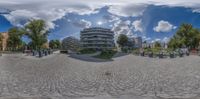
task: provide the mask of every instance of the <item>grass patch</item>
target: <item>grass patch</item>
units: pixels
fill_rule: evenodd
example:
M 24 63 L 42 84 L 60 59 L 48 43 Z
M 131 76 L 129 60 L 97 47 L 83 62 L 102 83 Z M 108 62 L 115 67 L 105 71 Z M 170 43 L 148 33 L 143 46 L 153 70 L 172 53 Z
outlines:
M 115 55 L 117 51 L 109 50 L 105 51 L 103 51 L 98 55 L 93 57 L 96 57 L 94 58 L 106 59 L 110 59 Z

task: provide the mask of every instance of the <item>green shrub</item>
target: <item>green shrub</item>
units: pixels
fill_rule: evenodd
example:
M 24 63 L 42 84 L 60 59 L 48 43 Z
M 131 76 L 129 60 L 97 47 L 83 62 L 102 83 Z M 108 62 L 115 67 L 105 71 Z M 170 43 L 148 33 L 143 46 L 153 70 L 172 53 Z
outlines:
M 96 50 L 94 49 L 82 49 L 81 51 L 80 49 L 80 54 L 92 54 L 96 52 Z
M 140 54 L 140 50 L 138 49 L 133 49 L 132 53 L 135 55 L 139 55 Z
M 110 59 L 115 55 L 117 51 L 109 50 L 105 50 L 107 51 L 102 51 L 99 55 L 95 56 L 96 58 L 105 59 Z
M 127 53 L 128 53 L 128 49 L 126 48 L 122 48 L 122 52 Z
M 155 53 L 159 53 L 161 50 L 161 48 L 159 47 L 155 48 L 145 48 L 144 51 L 146 53 L 151 52 Z
M 61 50 L 60 53 L 65 54 L 69 53 L 68 52 L 67 50 Z

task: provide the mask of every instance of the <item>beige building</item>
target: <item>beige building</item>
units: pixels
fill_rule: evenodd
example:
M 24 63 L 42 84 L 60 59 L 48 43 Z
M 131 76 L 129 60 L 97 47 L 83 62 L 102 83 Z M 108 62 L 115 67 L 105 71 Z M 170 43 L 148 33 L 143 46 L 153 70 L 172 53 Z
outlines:
M 5 51 L 7 47 L 7 41 L 9 36 L 7 32 L 4 32 L 0 33 L 3 37 L 2 42 L 0 42 L 0 49 L 1 51 Z
M 49 42 L 47 42 L 43 44 L 42 47 L 42 48 L 46 48 L 49 49 Z

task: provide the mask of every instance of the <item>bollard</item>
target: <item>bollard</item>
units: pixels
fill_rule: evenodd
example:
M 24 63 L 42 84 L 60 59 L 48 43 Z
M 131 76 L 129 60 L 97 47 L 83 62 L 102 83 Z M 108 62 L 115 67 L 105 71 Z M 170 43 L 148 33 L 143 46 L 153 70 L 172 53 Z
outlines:
M 189 56 L 191 54 L 188 52 L 186 52 L 186 55 Z
M 183 55 L 183 52 L 179 52 L 179 57 L 183 57 L 184 53 Z
M 32 56 L 36 56 L 36 52 L 33 50 L 32 52 Z
M 144 56 L 144 52 L 141 52 L 140 55 L 143 56 Z
M 39 55 L 39 57 L 40 59 L 43 55 L 41 50 L 38 51 Z
M 163 58 L 163 53 L 159 53 L 159 58 Z
M 175 57 L 174 53 L 170 53 L 170 58 L 175 58 Z
M 149 55 L 150 58 L 153 58 L 153 52 L 150 52 Z
M 48 52 L 49 56 L 51 53 L 49 49 Z
M 49 55 L 48 54 L 47 50 L 45 50 L 45 56 Z

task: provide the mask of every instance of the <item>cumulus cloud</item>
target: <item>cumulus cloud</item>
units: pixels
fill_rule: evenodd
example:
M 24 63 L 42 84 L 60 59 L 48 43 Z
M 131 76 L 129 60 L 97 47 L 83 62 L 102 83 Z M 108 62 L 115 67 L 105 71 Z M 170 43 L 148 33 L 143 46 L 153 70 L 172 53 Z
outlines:
M 164 43 L 168 43 L 170 39 L 169 37 L 164 37 L 163 39 L 157 38 L 151 41 L 151 43 L 159 42 Z
M 4 15 L 7 19 L 8 20 L 15 26 L 20 26 L 20 27 L 27 23 L 29 21 L 27 20 L 34 19 L 42 19 L 46 22 L 47 26 L 48 29 L 52 29 L 56 26 L 53 22 L 57 20 L 62 18 L 66 14 L 64 10 L 60 9 L 52 9 L 48 11 L 42 10 L 32 12 L 34 11 L 25 10 L 25 9 L 23 10 L 16 10 L 9 13 L 11 14 L 6 14 Z
M 152 42 L 150 43 L 161 42 L 161 39 L 159 38 L 155 38 L 155 39 L 151 41 Z
M 42 19 L 46 21 L 48 29 L 54 29 L 56 25 L 55 26 L 54 22 L 62 18 L 68 13 L 76 13 L 80 15 L 83 15 L 96 13 L 99 11 L 96 9 L 100 8 L 98 6 L 94 7 L 91 7 L 87 5 L 82 4 L 84 3 L 76 4 L 75 2 L 58 0 L 59 1 L 53 0 L 48 0 L 50 1 L 45 0 L 41 1 L 37 0 L 32 1 L 16 0 L 9 0 L 6 2 L 0 1 L 0 9 L 10 9 L 9 12 L 10 10 L 9 14 L 3 14 L 7 20 L 11 22 L 12 25 L 17 26 L 22 26 L 27 23 L 29 19 Z M 5 13 L 5 10 L 0 10 L 1 11 L 0 13 Z M 8 2 L 9 1 L 11 2 Z
M 164 37 L 162 41 L 162 42 L 167 43 L 169 42 L 170 38 L 168 37 Z
M 76 0 L 31 0 L 33 1 L 27 0 L 1 0 L 0 3 L 0 9 L 9 9 L 9 14 L 4 16 L 14 25 L 22 25 L 23 21 L 28 19 L 29 18 L 38 18 L 47 21 L 49 28 L 53 28 L 55 27 L 54 23 L 55 21 L 60 19 L 66 15 L 68 13 L 75 13 L 81 15 L 91 14 L 98 13 L 98 9 L 99 9 L 106 6 L 108 7 L 108 10 L 111 14 L 119 16 L 128 17 L 128 16 L 135 17 L 142 15 L 148 5 L 157 5 L 176 6 L 185 7 L 193 9 L 194 12 L 199 12 L 200 6 L 199 8 L 200 2 L 199 0 L 147 0 L 133 0 L 135 1 L 127 0 L 113 0 L 115 1 L 107 0 L 82 0 L 77 2 Z M 0 13 L 5 13 L 5 10 L 0 10 Z M 23 15 L 24 12 L 27 15 Z
M 92 25 L 91 22 L 83 19 L 79 20 L 81 21 L 77 21 L 72 24 L 75 26 L 81 28 L 88 28 Z
M 141 32 L 142 33 L 143 32 L 142 21 L 143 20 L 135 20 L 132 24 L 135 32 Z
M 156 38 L 156 39 L 154 40 L 158 42 L 162 40 L 158 38 Z
M 145 10 L 145 9 L 147 6 L 148 5 L 140 4 L 121 4 L 119 5 L 114 5 L 110 6 L 108 11 L 113 14 L 120 16 L 127 17 L 131 16 L 134 17 L 142 15 Z
M 103 18 L 105 21 L 112 22 L 119 20 L 120 20 L 120 18 L 116 16 L 112 15 L 104 15 Z
M 167 21 L 162 20 L 160 21 L 159 21 L 157 26 L 153 28 L 154 31 L 159 32 L 169 32 L 177 27 L 173 25 Z
M 115 23 L 114 24 L 112 29 L 115 33 L 116 35 L 121 34 L 129 35 L 132 34 L 131 31 L 131 26 L 130 28 L 131 21 L 127 20 L 126 21 L 120 20 Z
M 148 41 L 152 39 L 149 37 L 144 36 L 142 37 L 143 41 Z
M 25 22 L 32 18 L 36 18 L 36 14 L 26 10 L 15 10 L 17 11 L 13 11 L 9 14 L 4 15 L 7 19 L 8 20 L 15 26 L 22 27 L 24 23 Z

